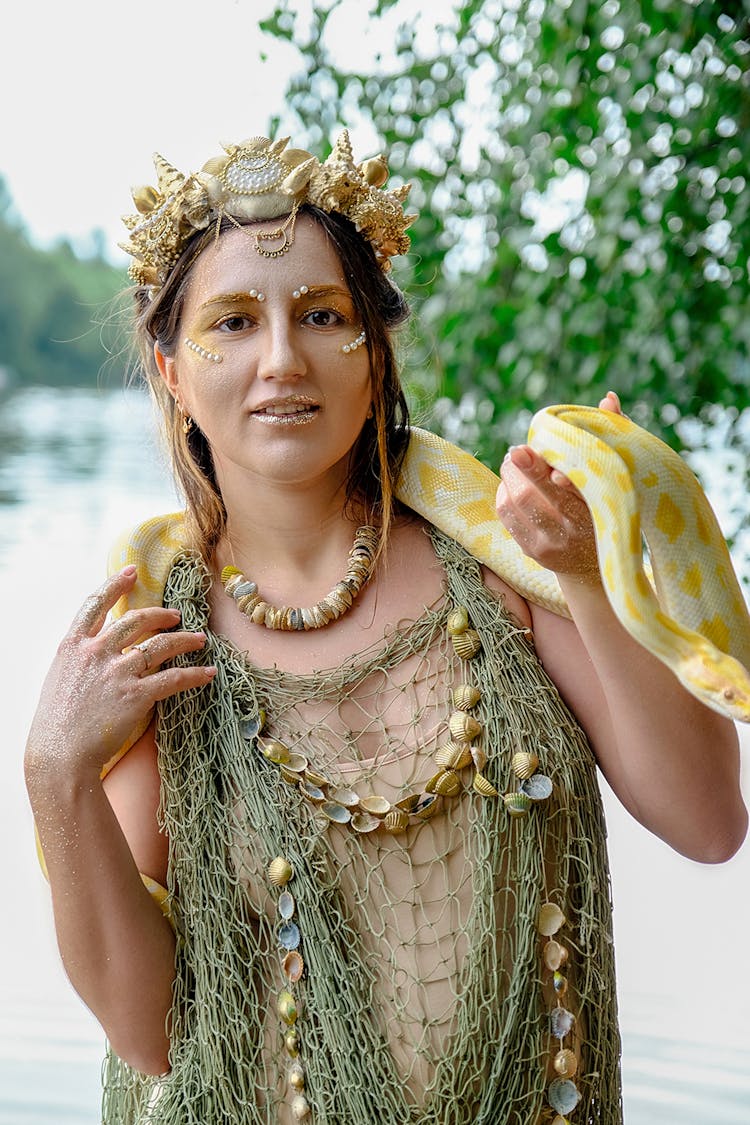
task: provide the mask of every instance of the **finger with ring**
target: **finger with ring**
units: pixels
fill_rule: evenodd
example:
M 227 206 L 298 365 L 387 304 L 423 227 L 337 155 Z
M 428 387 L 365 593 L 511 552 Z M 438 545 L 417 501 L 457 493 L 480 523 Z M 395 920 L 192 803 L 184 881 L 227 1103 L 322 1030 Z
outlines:
M 145 662 L 142 674 L 150 670 L 153 664 L 149 651 L 149 641 L 143 641 L 133 646 L 133 649 L 137 649 L 143 657 Z

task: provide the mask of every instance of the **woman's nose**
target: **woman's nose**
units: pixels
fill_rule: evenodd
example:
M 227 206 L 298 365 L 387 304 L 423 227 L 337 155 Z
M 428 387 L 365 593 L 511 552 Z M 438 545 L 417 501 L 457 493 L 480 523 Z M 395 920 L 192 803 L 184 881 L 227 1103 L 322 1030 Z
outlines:
M 305 374 L 306 366 L 302 352 L 301 343 L 296 337 L 293 326 L 284 321 L 268 322 L 262 334 L 260 353 L 257 372 L 260 379 L 292 379 Z

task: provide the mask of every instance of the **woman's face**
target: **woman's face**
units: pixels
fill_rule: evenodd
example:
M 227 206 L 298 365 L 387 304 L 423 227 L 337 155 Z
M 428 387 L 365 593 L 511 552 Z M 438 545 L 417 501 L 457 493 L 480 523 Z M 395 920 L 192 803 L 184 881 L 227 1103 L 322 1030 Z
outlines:
M 294 243 L 284 255 L 271 259 L 256 253 L 252 227 L 227 231 L 204 251 L 192 269 L 174 357 L 164 357 L 157 349 L 157 362 L 170 390 L 209 440 L 217 477 L 226 502 L 235 487 L 272 482 L 284 486 L 322 486 L 336 493 L 346 481 L 349 454 L 360 433 L 371 404 L 370 364 L 366 346 L 349 349 L 362 330 L 338 257 L 321 228 L 306 215 L 297 218 Z M 260 223 L 262 231 L 278 224 Z

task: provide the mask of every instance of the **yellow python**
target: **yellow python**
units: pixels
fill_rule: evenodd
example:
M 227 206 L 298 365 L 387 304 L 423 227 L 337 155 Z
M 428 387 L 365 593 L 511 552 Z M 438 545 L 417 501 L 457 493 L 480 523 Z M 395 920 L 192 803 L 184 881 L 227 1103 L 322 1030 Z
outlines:
M 592 512 L 603 584 L 611 604 L 621 623 L 642 646 L 668 665 L 687 690 L 715 710 L 743 722 L 750 722 L 750 618 L 719 525 L 693 473 L 675 451 L 621 415 L 583 406 L 562 405 L 545 408 L 533 417 L 527 442 L 553 467 L 566 474 L 582 494 Z M 525 556 L 496 516 L 495 497 L 500 478 L 468 454 L 431 433 L 414 428 L 396 492 L 397 498 L 457 541 L 528 600 L 561 615 L 570 616 L 554 574 Z M 149 520 L 124 536 L 113 552 L 110 564 L 114 570 L 132 562 L 138 567 L 138 582 L 126 606 L 160 604 L 172 560 L 185 545 L 182 516 L 178 513 Z M 643 537 L 648 544 L 651 580 L 644 566 Z

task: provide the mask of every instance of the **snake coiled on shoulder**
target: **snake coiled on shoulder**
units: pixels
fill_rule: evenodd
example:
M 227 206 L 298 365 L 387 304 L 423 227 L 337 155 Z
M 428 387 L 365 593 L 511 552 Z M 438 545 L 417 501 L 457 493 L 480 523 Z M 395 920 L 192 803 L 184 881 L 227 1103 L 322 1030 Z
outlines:
M 620 414 L 583 406 L 560 405 L 543 408 L 533 417 L 527 441 L 551 466 L 566 474 L 585 499 L 593 518 L 602 582 L 618 620 L 642 646 L 667 665 L 687 690 L 711 708 L 738 721 L 750 722 L 750 618 L 721 529 L 700 485 L 684 460 L 670 447 Z M 430 432 L 413 428 L 396 492 L 397 498 L 454 539 L 526 599 L 561 615 L 570 616 L 555 575 L 528 558 L 498 519 L 495 506 L 499 477 L 469 454 Z M 148 520 L 123 536 L 111 555 L 112 570 L 133 562 L 138 567 L 138 581 L 126 604 L 117 609 L 160 603 L 172 560 L 185 546 L 182 514 L 177 513 Z M 644 539 L 649 563 L 644 562 Z

